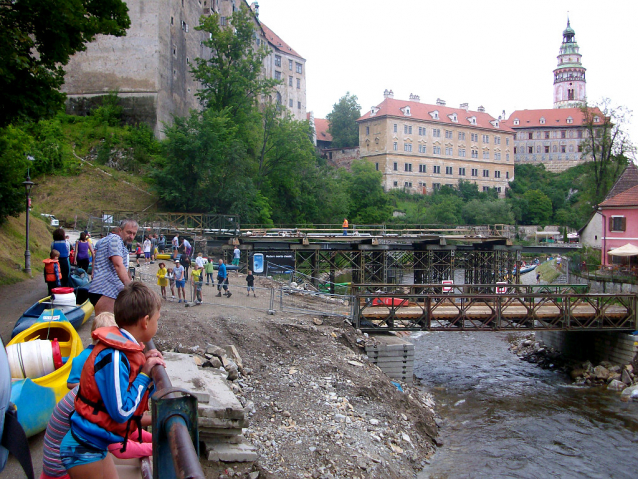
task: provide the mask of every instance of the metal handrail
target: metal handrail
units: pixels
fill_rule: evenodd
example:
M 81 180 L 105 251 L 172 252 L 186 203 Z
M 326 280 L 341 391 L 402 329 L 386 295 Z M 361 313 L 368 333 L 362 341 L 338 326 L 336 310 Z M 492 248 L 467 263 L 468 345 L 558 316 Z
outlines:
M 195 449 L 186 423 L 183 417 L 179 415 L 174 415 L 164 425 L 169 442 L 170 448 L 172 454 L 174 467 L 180 478 L 187 479 L 205 479 L 198 455 Z M 151 371 L 151 377 L 154 382 L 156 390 L 160 391 L 168 388 L 172 388 L 172 384 L 164 366 L 156 365 Z M 146 342 L 146 350 L 155 349 L 153 340 Z M 163 397 L 168 398 L 178 397 L 179 393 L 170 393 Z M 152 431 L 155 435 L 160 431 Z M 153 454 L 158 454 L 154 449 Z

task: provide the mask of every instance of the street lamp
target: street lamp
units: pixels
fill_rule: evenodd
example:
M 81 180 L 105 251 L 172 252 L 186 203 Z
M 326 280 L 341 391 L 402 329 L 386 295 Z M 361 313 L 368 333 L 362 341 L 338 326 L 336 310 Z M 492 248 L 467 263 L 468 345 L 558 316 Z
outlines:
M 22 182 L 25 188 L 26 196 L 26 239 L 25 262 L 25 271 L 30 277 L 31 273 L 31 254 L 29 248 L 29 221 L 30 199 L 30 195 L 31 189 L 36 184 L 30 180 L 29 170 L 26 177 L 26 181 Z

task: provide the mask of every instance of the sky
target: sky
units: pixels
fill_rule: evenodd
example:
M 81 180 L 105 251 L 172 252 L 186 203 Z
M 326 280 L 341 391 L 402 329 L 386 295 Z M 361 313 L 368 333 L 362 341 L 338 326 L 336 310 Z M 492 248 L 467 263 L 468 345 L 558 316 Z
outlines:
M 444 1 L 410 0 L 259 0 L 260 19 L 306 59 L 307 111 L 313 111 L 316 118 L 325 118 L 337 101 L 348 92 L 357 96 L 363 113 L 382 102 L 384 89 L 393 89 L 395 99 L 408 99 L 411 93 L 419 95 L 422 103 L 434 104 L 439 97 L 455 108 L 466 101 L 472 111 L 481 105 L 494 117 L 521 109 L 553 108 L 553 75 L 568 15 L 575 32 L 587 78 L 587 95 L 590 105 L 608 97 L 614 105 L 623 106 L 636 113 L 627 129 L 633 142 L 638 144 L 638 89 L 635 85 L 638 66 L 636 28 L 638 0 L 589 1 L 535 0 L 526 2 L 507 0 L 450 0 Z

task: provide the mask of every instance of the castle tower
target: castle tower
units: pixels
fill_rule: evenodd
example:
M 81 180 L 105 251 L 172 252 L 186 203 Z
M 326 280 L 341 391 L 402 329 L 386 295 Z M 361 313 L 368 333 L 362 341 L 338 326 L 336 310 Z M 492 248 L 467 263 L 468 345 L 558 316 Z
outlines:
M 571 27 L 568 18 L 567 27 L 563 33 L 563 39 L 558 57 L 558 65 L 554 72 L 554 108 L 572 108 L 584 106 L 586 101 L 586 88 L 585 69 L 582 65 L 579 51 L 579 47 L 575 40 L 575 32 Z

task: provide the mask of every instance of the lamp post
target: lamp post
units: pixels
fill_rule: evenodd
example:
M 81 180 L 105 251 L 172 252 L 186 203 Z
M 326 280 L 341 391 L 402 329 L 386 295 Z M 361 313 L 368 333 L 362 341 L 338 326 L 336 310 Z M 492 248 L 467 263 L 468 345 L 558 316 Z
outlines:
M 25 271 L 30 277 L 31 273 L 31 254 L 29 248 L 29 224 L 30 202 L 30 194 L 31 190 L 35 183 L 31 181 L 29 174 L 27 171 L 26 181 L 22 183 L 24 185 L 26 194 L 26 239 L 25 262 Z

